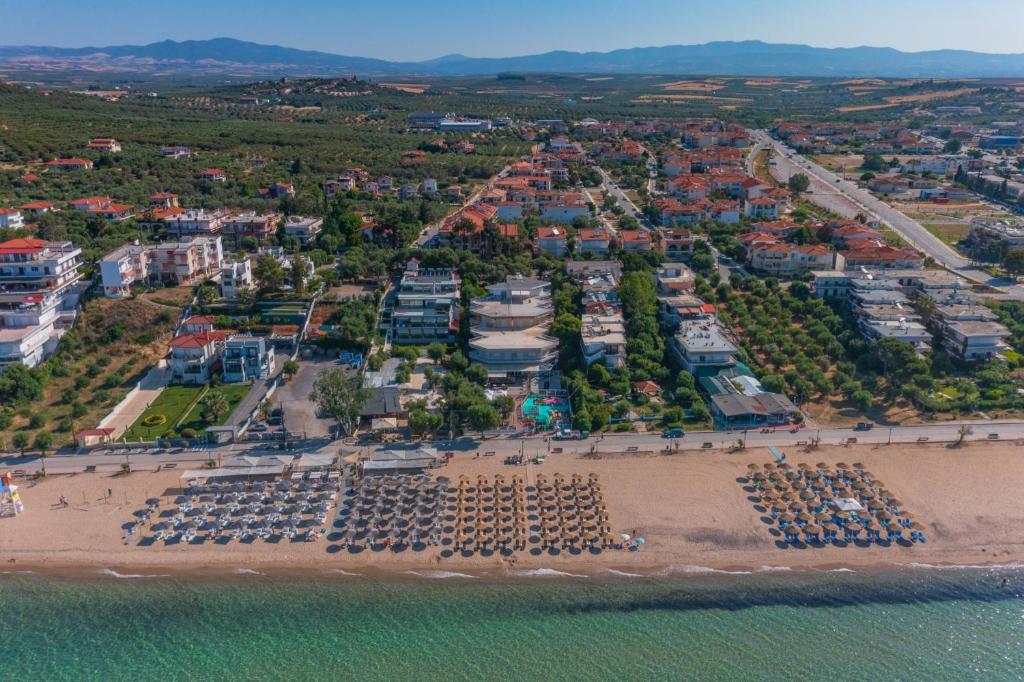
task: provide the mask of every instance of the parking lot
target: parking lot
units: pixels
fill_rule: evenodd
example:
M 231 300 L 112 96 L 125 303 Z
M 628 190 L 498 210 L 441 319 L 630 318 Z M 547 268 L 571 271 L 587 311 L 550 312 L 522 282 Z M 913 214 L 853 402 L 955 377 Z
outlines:
M 278 389 L 272 399 L 274 408 L 282 407 L 284 412 L 284 425 L 289 432 L 303 434 L 308 438 L 321 438 L 329 436 L 333 422 L 329 419 L 322 419 L 317 417 L 314 403 L 308 399 L 317 376 L 322 370 L 342 366 L 334 356 L 323 357 L 315 356 L 311 359 L 305 359 L 300 355 L 298 373 L 288 382 Z

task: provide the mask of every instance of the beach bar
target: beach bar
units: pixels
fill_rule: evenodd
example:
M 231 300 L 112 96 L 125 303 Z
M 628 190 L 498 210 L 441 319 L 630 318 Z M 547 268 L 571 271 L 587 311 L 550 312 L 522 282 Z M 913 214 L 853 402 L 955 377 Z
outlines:
M 436 449 L 427 447 L 422 447 L 415 449 L 405 449 L 375 450 L 360 462 L 364 474 L 380 474 L 396 472 L 402 472 L 409 473 L 437 467 L 443 463 L 443 458 L 438 455 Z
M 212 469 L 190 470 L 183 472 L 180 478 L 184 480 L 203 482 L 221 479 L 241 479 L 250 480 L 258 478 L 269 478 L 281 476 L 286 468 L 283 464 L 233 468 L 225 467 Z

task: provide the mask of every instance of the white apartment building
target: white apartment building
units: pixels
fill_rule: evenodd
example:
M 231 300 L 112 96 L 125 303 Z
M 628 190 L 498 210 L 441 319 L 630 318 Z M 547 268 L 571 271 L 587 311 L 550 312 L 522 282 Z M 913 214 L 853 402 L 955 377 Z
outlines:
M 702 368 L 729 367 L 735 365 L 737 348 L 733 343 L 726 338 L 722 329 L 716 322 L 708 320 L 696 320 L 682 323 L 680 329 L 669 341 L 669 347 L 686 370 L 693 373 Z
M 123 298 L 131 295 L 131 284 L 144 281 L 150 275 L 150 253 L 153 247 L 148 245 L 131 244 L 120 247 L 106 256 L 99 262 L 102 285 L 106 296 L 110 298 Z
M 255 283 L 252 271 L 252 265 L 249 257 L 238 260 L 224 261 L 221 266 L 221 293 L 224 298 L 237 298 L 240 292 L 255 289 Z
M 436 342 L 448 343 L 454 340 L 459 321 L 460 278 L 453 270 L 445 268 L 420 268 L 417 260 L 413 259 L 408 264 L 396 292 L 388 303 L 390 318 L 386 323 L 385 331 L 390 333 L 391 341 L 396 344 L 411 343 L 422 344 Z
M 625 365 L 626 349 L 626 341 L 624 320 L 620 312 L 616 311 L 606 315 L 584 315 L 582 319 L 581 336 L 581 346 L 584 363 L 589 367 L 596 362 L 603 361 L 607 368 L 616 368 Z
M 154 244 L 137 244 L 122 246 L 106 256 L 99 263 L 102 283 L 105 295 L 110 298 L 120 298 L 130 295 L 131 285 L 157 279 L 178 285 L 193 284 L 218 273 L 224 260 L 221 239 L 217 237 L 196 237 L 189 241 Z
M 525 379 L 550 369 L 557 356 L 558 340 L 546 334 L 547 328 L 553 317 L 549 282 L 512 275 L 504 283 L 488 286 L 488 296 L 473 301 L 470 308 L 472 337 L 469 342 L 471 360 L 483 364 L 493 379 L 512 381 Z
M 29 367 L 37 365 L 56 349 L 59 339 L 73 323 L 77 313 L 81 275 L 81 250 L 69 242 L 47 242 L 33 237 L 0 242 L 0 366 L 19 362 Z
M 180 238 L 195 235 L 205 236 L 219 234 L 231 217 L 227 211 L 222 210 L 208 211 L 204 209 L 188 209 L 181 213 L 166 217 L 162 221 L 166 235 L 173 238 Z
M 285 236 L 295 237 L 304 245 L 310 242 L 320 233 L 323 223 L 323 219 L 319 218 L 296 216 L 289 216 L 285 222 L 284 227 Z
M 19 209 L 5 208 L 0 208 L 0 228 L 14 229 L 23 228 L 25 225 L 22 213 Z

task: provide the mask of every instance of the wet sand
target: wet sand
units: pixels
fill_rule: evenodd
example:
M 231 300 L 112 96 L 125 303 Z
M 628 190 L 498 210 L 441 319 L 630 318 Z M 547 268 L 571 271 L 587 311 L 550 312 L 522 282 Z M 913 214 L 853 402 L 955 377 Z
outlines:
M 441 548 L 402 552 L 337 550 L 330 541 L 206 545 L 123 544 L 123 527 L 146 500 L 178 486 L 180 471 L 138 472 L 125 476 L 99 473 L 49 477 L 20 487 L 27 512 L 16 519 L 0 519 L 0 570 L 35 570 L 69 575 L 109 570 L 123 575 L 186 574 L 201 576 L 244 575 L 249 571 L 272 575 L 289 575 L 338 573 L 442 576 L 457 573 L 482 576 L 512 576 L 542 573 L 667 575 L 721 571 L 752 571 L 848 568 L 862 570 L 918 565 L 976 565 L 1024 563 L 1024 509 L 1019 505 L 1024 484 L 1023 450 L 1010 443 L 981 443 L 962 448 L 932 445 L 824 447 L 808 453 L 787 449 L 788 462 L 863 462 L 925 527 L 928 543 L 909 546 L 792 547 L 779 545 L 742 483 L 748 463 L 771 461 L 768 450 L 754 449 L 733 453 L 706 451 L 674 455 L 604 457 L 594 460 L 554 454 L 542 466 L 508 467 L 498 458 L 459 456 L 438 473 L 449 477 L 521 473 L 530 481 L 535 474 L 599 474 L 614 532 L 642 535 L 647 543 L 637 552 L 529 553 L 441 557 Z M 61 494 L 71 499 L 69 509 L 57 504 Z

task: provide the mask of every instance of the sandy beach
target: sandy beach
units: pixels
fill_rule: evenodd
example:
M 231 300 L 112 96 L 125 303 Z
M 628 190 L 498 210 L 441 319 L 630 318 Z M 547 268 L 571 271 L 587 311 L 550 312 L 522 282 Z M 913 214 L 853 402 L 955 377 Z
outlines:
M 448 466 L 435 472 L 449 477 L 521 473 L 529 480 L 538 473 L 599 474 L 614 531 L 642 535 L 647 541 L 638 553 L 607 549 L 599 554 L 544 553 L 441 558 L 438 547 L 421 551 L 328 551 L 332 542 L 175 545 L 124 544 L 122 528 L 147 499 L 179 486 L 176 470 L 115 475 L 99 473 L 49 477 L 41 481 L 24 483 L 21 490 L 27 512 L 17 518 L 0 520 L 0 570 L 37 570 L 68 574 L 109 570 L 121 573 L 217 575 L 250 571 L 273 574 L 345 572 L 398 575 L 428 571 L 504 576 L 545 569 L 573 574 L 680 574 L 705 572 L 819 569 L 886 569 L 900 566 L 1009 564 L 1024 562 L 1024 511 L 1019 504 L 1024 481 L 1020 447 L 1007 443 L 981 443 L 959 448 L 938 445 L 823 447 L 809 452 L 787 451 L 788 462 L 863 462 L 925 527 L 928 543 L 909 546 L 792 547 L 780 545 L 742 483 L 748 463 L 772 461 L 768 450 L 754 449 L 733 453 L 705 451 L 668 456 L 628 456 L 582 459 L 569 455 L 554 455 L 541 465 L 511 468 L 496 458 L 457 456 Z M 71 500 L 68 509 L 57 502 L 63 494 Z

